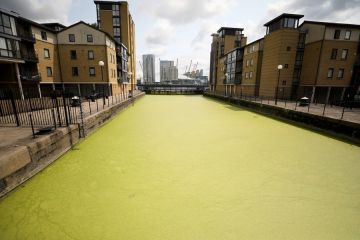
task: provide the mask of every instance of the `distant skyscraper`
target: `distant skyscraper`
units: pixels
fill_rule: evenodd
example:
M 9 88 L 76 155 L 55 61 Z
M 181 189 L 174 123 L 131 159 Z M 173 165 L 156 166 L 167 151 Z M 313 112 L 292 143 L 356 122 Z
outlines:
M 151 54 L 147 54 L 149 55 L 143 55 L 143 78 L 145 83 L 154 83 L 155 81 L 155 55 Z
M 178 80 L 178 70 L 176 66 L 174 66 L 174 61 L 170 61 L 165 60 L 161 61 L 160 62 L 160 81 L 167 81 Z

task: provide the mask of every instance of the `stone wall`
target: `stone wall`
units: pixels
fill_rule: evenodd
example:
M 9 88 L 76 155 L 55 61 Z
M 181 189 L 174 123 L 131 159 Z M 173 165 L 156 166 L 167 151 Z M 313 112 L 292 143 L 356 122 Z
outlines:
M 350 141 L 356 144 L 360 144 L 360 124 L 355 123 L 337 119 L 297 111 L 263 104 L 259 103 L 252 102 L 239 99 L 230 98 L 225 96 L 216 95 L 209 93 L 205 93 L 204 96 L 210 97 L 229 102 L 229 103 L 244 107 L 251 111 L 252 111 L 280 120 L 292 123 L 293 124 L 329 135 L 344 140 Z
M 73 146 L 79 142 L 81 135 L 82 137 L 84 132 L 86 137 L 122 110 L 135 102 L 139 98 L 145 95 L 143 92 L 134 97 L 88 117 L 84 119 L 84 128 L 82 129 L 80 125 L 73 125 L 63 128 L 59 128 L 48 134 L 36 138 L 12 147 L 7 151 L 0 154 L 0 198 L 48 166 L 65 153 L 70 150 Z

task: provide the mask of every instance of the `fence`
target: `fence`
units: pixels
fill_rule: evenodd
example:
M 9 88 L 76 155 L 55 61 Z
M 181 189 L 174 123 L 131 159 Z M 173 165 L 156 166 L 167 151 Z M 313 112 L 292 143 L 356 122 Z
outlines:
M 230 94 L 226 97 L 248 101 L 258 103 L 266 105 L 276 106 L 281 108 L 293 110 L 332 118 L 344 120 L 352 122 L 360 123 L 360 102 L 352 101 L 339 101 L 320 104 L 322 103 L 301 102 L 301 100 L 276 99 L 272 97 L 268 97 L 252 96 L 241 94 Z M 213 91 L 208 93 L 220 96 L 226 96 L 223 91 Z
M 51 97 L 37 98 L 31 98 L 23 100 L 15 99 L 11 94 L 6 96 L 1 96 L 0 101 L 0 126 L 11 126 L 56 127 L 68 126 L 72 124 L 82 124 L 82 120 L 86 117 L 108 108 L 125 100 L 133 96 L 124 93 L 107 97 L 101 96 L 95 96 L 91 98 L 80 98 L 77 100 L 65 95 L 59 95 Z M 133 91 L 134 97 L 141 92 L 138 91 Z

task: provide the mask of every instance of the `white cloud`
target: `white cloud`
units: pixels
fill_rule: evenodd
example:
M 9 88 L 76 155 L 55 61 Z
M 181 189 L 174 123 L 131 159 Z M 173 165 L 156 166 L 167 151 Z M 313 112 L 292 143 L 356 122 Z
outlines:
M 71 0 L 51 0 L 53 1 L 43 0 L 0 0 L 1 5 L 0 6 L 5 9 L 10 11 L 14 11 L 18 13 L 22 16 L 38 22 L 59 22 L 64 24 L 68 24 L 68 15 L 72 2 Z
M 236 0 L 221 0 L 223 1 L 215 0 L 180 0 L 182 1 L 159 0 L 157 6 L 155 10 L 155 14 L 159 17 L 167 19 L 173 23 L 180 24 L 184 24 L 191 23 L 199 19 L 207 19 L 220 15 L 232 7 L 236 4 Z
M 167 44 L 170 40 L 173 34 L 173 28 L 168 20 L 164 19 L 158 19 L 150 30 L 146 38 L 146 41 L 150 46 L 155 45 L 160 45 Z

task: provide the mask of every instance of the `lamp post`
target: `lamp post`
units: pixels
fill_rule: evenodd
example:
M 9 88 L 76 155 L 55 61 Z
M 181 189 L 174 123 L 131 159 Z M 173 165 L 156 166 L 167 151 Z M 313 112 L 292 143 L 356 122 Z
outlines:
M 99 61 L 99 63 L 98 63 L 101 69 L 101 75 L 103 84 L 102 85 L 103 100 L 103 105 L 105 105 L 105 98 L 104 85 L 103 72 L 103 68 L 105 64 L 104 61 Z
M 128 72 L 128 74 L 130 77 L 131 91 L 131 97 L 133 97 L 134 88 L 134 84 L 132 82 L 132 77 L 133 73 L 132 72 Z
M 225 87 L 225 96 L 227 96 L 227 83 L 228 73 L 225 73 L 225 83 L 224 81 Z
M 280 77 L 280 72 L 283 68 L 283 67 L 282 65 L 278 65 L 277 70 L 278 68 L 278 77 L 276 89 L 275 98 L 275 105 L 277 105 L 278 96 L 278 92 Z

